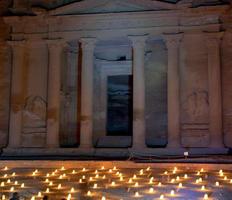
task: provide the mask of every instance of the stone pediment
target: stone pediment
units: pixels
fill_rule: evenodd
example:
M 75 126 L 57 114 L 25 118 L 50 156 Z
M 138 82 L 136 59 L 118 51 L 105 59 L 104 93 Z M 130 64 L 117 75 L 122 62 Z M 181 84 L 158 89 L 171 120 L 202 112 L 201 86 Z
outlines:
M 171 10 L 176 8 L 176 5 L 170 3 L 153 0 L 84 0 L 79 2 L 74 2 L 70 4 L 60 7 L 50 11 L 51 16 L 52 15 L 66 15 L 85 14 L 104 13 L 108 13 L 129 12 L 149 11 L 166 10 Z

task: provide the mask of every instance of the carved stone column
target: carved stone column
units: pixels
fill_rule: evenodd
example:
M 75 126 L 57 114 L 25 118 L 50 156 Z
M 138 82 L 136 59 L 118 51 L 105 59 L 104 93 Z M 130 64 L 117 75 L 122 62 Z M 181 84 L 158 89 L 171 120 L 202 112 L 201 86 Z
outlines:
M 82 62 L 81 83 L 81 118 L 80 139 L 80 148 L 90 149 L 93 148 L 93 126 L 93 80 L 94 58 L 94 51 L 96 39 L 94 38 L 83 38 L 80 40 L 82 51 Z
M 220 51 L 220 47 L 221 41 L 223 34 L 222 32 L 219 32 L 215 33 L 206 33 L 206 41 L 208 53 L 208 73 L 209 101 L 209 120 L 210 142 L 210 147 L 224 147 L 223 141 L 222 128 L 222 104 L 221 95 L 222 97 L 221 90 L 221 70 Z
M 59 146 L 59 127 L 60 105 L 60 84 L 62 53 L 64 45 L 63 41 L 55 40 L 53 41 L 48 41 L 49 59 L 48 80 L 48 97 L 47 124 L 47 131 L 46 144 L 48 148 L 58 148 Z
M 132 148 L 135 149 L 141 149 L 146 148 L 145 133 L 145 85 L 144 64 L 144 60 L 145 48 L 147 36 L 129 36 L 130 41 L 131 39 L 133 50 L 133 144 Z
M 22 119 L 22 113 L 24 101 L 23 90 L 23 82 L 24 72 L 23 67 L 24 63 L 25 43 L 24 41 L 11 41 L 7 43 L 12 47 L 12 55 L 13 53 L 12 62 L 12 72 L 11 93 L 11 102 L 10 115 L 9 136 L 9 140 L 8 147 L 11 148 L 19 148 L 21 144 Z
M 167 73 L 168 81 L 167 79 L 168 85 L 168 138 L 168 143 L 167 147 L 170 148 L 177 147 L 181 147 L 180 142 L 181 141 L 180 134 L 180 87 L 179 66 L 179 47 L 182 36 L 182 34 L 167 34 L 169 35 L 164 35 L 164 37 L 168 51 L 168 68 Z

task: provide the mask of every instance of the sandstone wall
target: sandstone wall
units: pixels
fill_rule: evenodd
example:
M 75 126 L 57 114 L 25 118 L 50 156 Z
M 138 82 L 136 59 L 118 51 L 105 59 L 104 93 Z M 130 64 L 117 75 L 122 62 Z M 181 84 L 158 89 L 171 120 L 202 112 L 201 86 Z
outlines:
M 204 34 L 185 34 L 180 48 L 181 49 L 180 60 L 180 75 L 181 79 L 180 83 L 181 103 L 180 101 L 181 109 L 181 137 L 183 146 L 188 147 L 207 147 L 209 140 L 209 120 L 208 89 L 208 72 L 207 55 L 206 44 L 204 38 Z
M 9 38 L 9 27 L 5 24 L 4 23 L 2 18 L 0 16 L 0 148 L 5 146 L 7 145 L 8 137 L 9 115 L 9 109 L 10 89 L 11 69 L 11 52 L 9 47 L 5 41 L 3 41 Z
M 22 85 L 24 89 L 24 104 L 22 116 L 22 128 L 21 145 L 24 147 L 42 147 L 45 145 L 46 127 L 47 105 L 47 83 L 48 61 L 48 53 L 46 45 L 44 43 L 28 42 L 26 45 L 25 50 L 24 69 L 25 71 Z
M 232 147 L 232 33 L 226 32 L 224 36 L 224 39 L 222 45 L 222 88 L 223 108 L 223 126 L 224 138 L 224 142 L 227 147 Z

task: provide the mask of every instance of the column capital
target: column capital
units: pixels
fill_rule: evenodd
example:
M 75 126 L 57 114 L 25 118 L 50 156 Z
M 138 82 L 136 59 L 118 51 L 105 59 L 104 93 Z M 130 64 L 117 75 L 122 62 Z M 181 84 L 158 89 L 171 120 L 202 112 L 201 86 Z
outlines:
M 65 52 L 68 53 L 73 53 L 78 54 L 79 53 L 79 49 L 78 46 L 72 46 L 69 44 L 68 43 L 65 49 Z
M 61 39 L 53 39 L 49 40 L 45 40 L 47 44 L 49 49 L 53 49 L 53 48 L 58 50 L 59 49 L 66 47 L 67 44 L 65 40 Z
M 178 47 L 182 39 L 183 35 L 182 33 L 176 33 L 172 34 L 163 34 L 162 36 L 164 40 L 166 43 L 166 45 L 168 49 L 174 47 Z
M 144 48 L 145 46 L 145 45 L 148 35 L 129 35 L 128 37 L 131 42 L 132 42 L 132 46 L 136 48 L 137 46 L 137 48 L 141 47 L 139 48 Z
M 25 44 L 31 47 L 38 46 L 39 45 L 43 45 L 47 44 L 47 40 L 41 39 L 27 39 L 25 42 Z
M 90 38 L 82 38 L 78 41 L 81 43 L 82 50 L 86 51 L 87 50 L 94 50 L 97 39 L 96 38 L 92 38 L 88 37 Z
M 230 31 L 225 31 L 223 37 L 223 43 L 226 45 L 230 45 L 228 46 L 232 45 L 232 32 Z
M 224 34 L 224 32 L 209 32 L 205 33 L 205 35 L 206 43 L 208 48 L 215 47 L 219 45 L 220 45 L 222 39 Z
M 25 45 L 25 40 L 20 40 L 18 41 L 14 40 L 10 40 L 12 41 L 7 41 L 7 44 L 12 47 L 24 47 Z

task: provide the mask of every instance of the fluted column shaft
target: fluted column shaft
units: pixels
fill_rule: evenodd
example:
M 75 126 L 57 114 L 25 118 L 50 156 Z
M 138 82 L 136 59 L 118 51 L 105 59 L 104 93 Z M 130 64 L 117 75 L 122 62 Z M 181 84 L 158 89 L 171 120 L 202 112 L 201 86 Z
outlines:
M 80 148 L 84 148 L 91 149 L 93 146 L 93 141 L 92 143 L 93 135 L 93 85 L 94 53 L 95 44 L 96 40 L 93 38 L 83 38 L 80 40 L 82 52 L 82 56 L 81 85 L 81 118 L 80 139 Z
M 209 101 L 209 121 L 210 143 L 210 147 L 223 147 L 222 122 L 222 102 L 221 95 L 222 97 L 221 90 L 221 76 L 220 55 L 220 46 L 222 35 L 223 33 L 219 32 L 217 33 L 206 33 L 206 39 L 208 54 L 208 73 Z
M 181 139 L 180 136 L 180 87 L 179 66 L 179 48 L 180 42 L 182 35 L 180 34 L 172 34 L 170 35 L 164 35 L 164 37 L 168 51 L 168 61 L 167 80 L 168 84 L 167 88 L 168 92 L 168 143 L 167 147 L 169 148 L 178 147 L 182 146 L 180 144 Z
M 133 102 L 133 141 L 132 148 L 137 149 L 141 149 L 146 147 L 145 126 L 145 84 L 144 65 L 144 61 L 146 36 L 129 36 L 130 41 L 131 39 L 133 50 Z
M 48 80 L 48 109 L 47 114 L 48 112 L 47 119 L 47 132 L 46 143 L 48 148 L 58 148 L 59 146 L 59 127 L 60 105 L 60 83 L 62 54 L 63 46 L 64 48 L 64 43 L 60 41 L 48 41 L 49 59 Z

